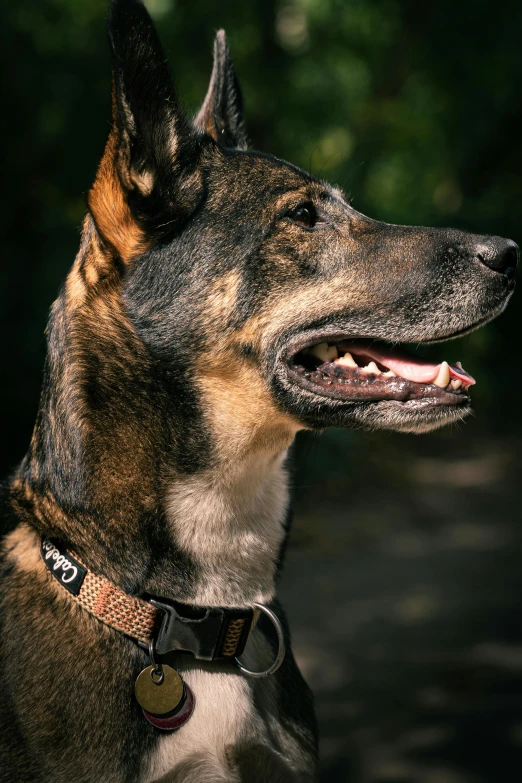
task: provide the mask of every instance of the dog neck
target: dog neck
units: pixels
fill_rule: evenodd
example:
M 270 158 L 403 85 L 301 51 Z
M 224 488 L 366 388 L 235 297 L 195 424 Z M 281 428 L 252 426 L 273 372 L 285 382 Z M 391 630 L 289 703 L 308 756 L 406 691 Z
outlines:
M 54 308 L 49 329 L 49 347 L 40 409 L 30 448 L 11 486 L 11 497 L 17 513 L 42 534 L 72 547 L 91 569 L 100 573 L 132 594 L 150 593 L 186 602 L 231 606 L 270 601 L 284 538 L 288 498 L 285 454 L 296 432 L 271 426 L 261 433 L 255 410 L 243 421 L 224 393 L 213 403 L 207 398 L 201 408 L 191 400 L 189 386 L 179 394 L 184 405 L 167 400 L 164 380 L 132 330 L 119 297 L 111 285 L 86 307 L 78 259 Z M 211 419 L 217 413 L 219 428 Z
M 152 514 L 147 509 L 148 501 L 126 518 L 109 504 L 105 513 L 93 513 L 87 501 L 82 511 L 67 511 L 57 495 L 48 490 L 43 496 L 28 479 L 30 470 L 27 464 L 15 478 L 11 487 L 14 504 L 21 516 L 41 533 L 74 547 L 93 571 L 106 575 L 113 582 L 129 592 L 137 594 L 148 593 L 196 605 L 245 606 L 255 601 L 268 604 L 273 596 L 287 530 L 288 508 L 288 482 L 285 464 L 286 452 L 275 455 L 252 455 L 230 476 L 219 466 L 192 476 L 174 475 L 164 498 L 157 497 L 158 511 Z
M 177 546 L 199 564 L 200 574 L 195 601 L 201 604 L 240 605 L 245 601 L 269 602 L 273 596 L 276 570 L 285 534 L 285 522 L 288 505 L 287 475 L 284 465 L 286 453 L 274 454 L 257 452 L 250 455 L 240 464 L 228 470 L 221 466 L 194 476 L 175 479 L 169 488 L 167 510 L 169 520 Z

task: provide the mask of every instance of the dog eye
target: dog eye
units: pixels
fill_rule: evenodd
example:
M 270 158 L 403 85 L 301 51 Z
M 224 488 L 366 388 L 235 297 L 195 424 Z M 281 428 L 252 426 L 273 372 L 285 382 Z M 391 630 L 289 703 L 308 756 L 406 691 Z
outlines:
M 310 203 L 308 204 L 302 204 L 289 212 L 288 215 L 291 219 L 293 221 L 307 228 L 311 228 L 317 223 L 317 214 L 313 205 Z

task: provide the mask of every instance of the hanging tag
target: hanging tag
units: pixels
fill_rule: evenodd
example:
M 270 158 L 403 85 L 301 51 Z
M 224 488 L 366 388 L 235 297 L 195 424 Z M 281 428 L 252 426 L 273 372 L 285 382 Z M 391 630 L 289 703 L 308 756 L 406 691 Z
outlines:
M 149 655 L 152 665 L 144 669 L 138 676 L 135 683 L 135 695 L 147 721 L 160 730 L 171 731 L 178 729 L 190 718 L 193 712 L 195 703 L 193 694 L 188 685 L 184 683 L 178 672 L 171 667 L 155 660 L 155 642 L 153 636 L 149 642 Z
M 145 710 L 142 711 L 145 717 L 154 727 L 163 731 L 173 731 L 178 729 L 191 718 L 195 705 L 195 698 L 189 686 L 185 682 L 185 696 L 180 705 L 172 714 L 160 717 L 152 715 Z
M 165 716 L 178 708 L 184 699 L 185 691 L 183 680 L 177 671 L 167 665 L 156 666 L 152 664 L 143 670 L 138 676 L 135 683 L 135 696 L 142 709 L 154 716 Z

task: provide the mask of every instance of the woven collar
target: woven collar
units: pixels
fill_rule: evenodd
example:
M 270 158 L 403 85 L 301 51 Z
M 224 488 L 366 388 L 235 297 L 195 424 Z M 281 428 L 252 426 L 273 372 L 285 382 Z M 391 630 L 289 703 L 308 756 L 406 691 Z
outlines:
M 75 601 L 97 619 L 112 628 L 130 637 L 144 647 L 154 640 L 157 653 L 163 655 L 173 651 L 191 653 L 195 658 L 208 661 L 235 657 L 242 653 L 254 622 L 254 611 L 250 609 L 233 609 L 217 607 L 196 607 L 166 600 L 151 598 L 147 600 L 127 594 L 103 576 L 90 571 L 75 554 L 46 539 L 41 539 L 41 555 L 47 568 L 60 585 L 72 595 Z

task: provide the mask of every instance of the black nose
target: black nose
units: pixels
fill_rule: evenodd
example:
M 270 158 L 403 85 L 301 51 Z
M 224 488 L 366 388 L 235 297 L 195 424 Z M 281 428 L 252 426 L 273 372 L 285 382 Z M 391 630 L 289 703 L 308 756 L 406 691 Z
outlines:
M 476 258 L 491 269 L 505 275 L 508 279 L 512 279 L 516 273 L 520 252 L 516 243 L 508 239 L 504 239 L 499 237 L 491 237 L 480 244 L 476 249 Z

